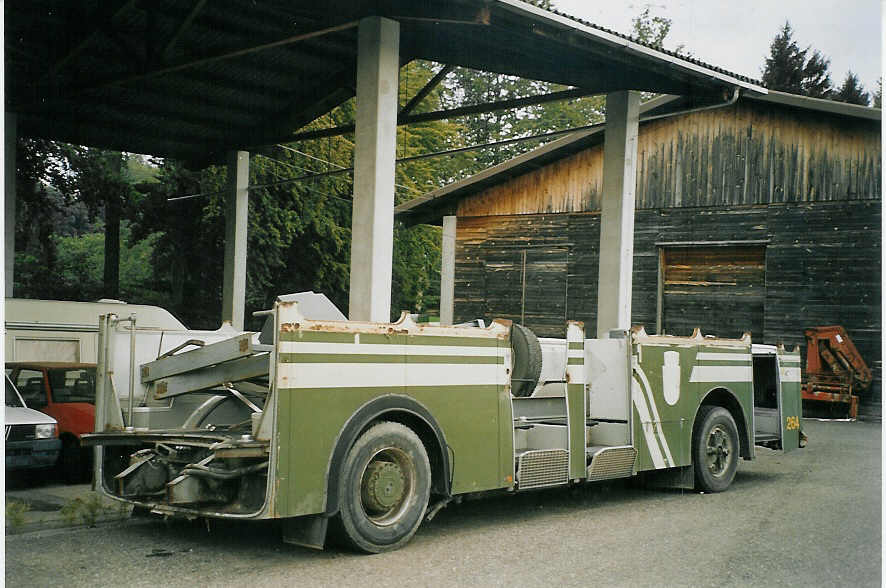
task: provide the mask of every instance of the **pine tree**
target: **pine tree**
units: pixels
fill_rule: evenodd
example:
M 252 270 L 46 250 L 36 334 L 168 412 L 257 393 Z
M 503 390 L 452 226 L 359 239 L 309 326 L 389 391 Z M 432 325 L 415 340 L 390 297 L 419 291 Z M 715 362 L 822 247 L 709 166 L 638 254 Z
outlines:
M 881 108 L 882 96 L 882 77 L 878 78 L 877 85 L 877 89 L 873 97 L 873 107 L 877 108 Z
M 833 100 L 859 105 L 868 106 L 870 102 L 870 97 L 869 93 L 865 91 L 857 76 L 850 70 L 847 74 L 843 83 L 834 95 Z
M 830 60 L 822 56 L 820 52 L 809 47 L 801 50 L 793 38 L 793 30 L 788 21 L 783 26 L 770 45 L 770 56 L 766 59 L 761 81 L 770 89 L 819 98 L 829 98 L 833 90 L 829 70 Z

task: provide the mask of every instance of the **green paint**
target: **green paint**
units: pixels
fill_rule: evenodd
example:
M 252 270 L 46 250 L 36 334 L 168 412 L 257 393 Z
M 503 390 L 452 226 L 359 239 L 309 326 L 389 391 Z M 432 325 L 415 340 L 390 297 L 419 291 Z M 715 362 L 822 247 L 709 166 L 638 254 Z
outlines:
M 279 340 L 289 342 L 301 341 L 306 342 L 345 343 L 354 343 L 355 334 L 351 333 L 345 333 L 318 331 L 299 331 L 281 331 Z
M 578 357 L 571 357 L 567 358 L 567 365 L 584 365 L 584 358 Z
M 568 421 L 569 425 L 569 479 L 578 479 L 587 477 L 586 448 L 585 437 L 586 417 L 584 401 L 585 393 L 583 384 L 567 384 Z
M 781 401 L 782 413 L 781 418 L 782 436 L 782 448 L 786 452 L 799 448 L 802 411 L 801 382 L 787 382 L 781 381 Z M 778 355 L 779 364 L 789 367 L 798 367 L 800 362 L 800 354 L 787 353 Z
M 424 405 L 437 420 L 448 441 L 452 465 L 453 490 L 456 494 L 504 487 L 508 485 L 504 479 L 500 456 L 506 449 L 512 457 L 513 451 L 510 440 L 501 438 L 501 400 L 506 393 L 503 386 L 494 385 L 480 386 L 452 386 L 324 388 L 309 389 L 291 388 L 279 390 L 280 405 L 278 425 L 281 440 L 289 440 L 289 451 L 278 457 L 280 485 L 277 502 L 280 516 L 295 516 L 322 512 L 325 507 L 326 473 L 336 438 L 350 416 L 369 400 L 388 394 L 406 394 Z
M 359 333 L 359 344 L 406 344 L 407 335 L 402 333 L 391 333 L 387 334 L 375 333 Z
M 568 349 L 573 350 L 583 350 L 584 348 L 584 344 L 585 343 L 581 342 L 570 341 L 568 344 Z
M 404 363 L 417 364 L 504 364 L 504 358 L 497 356 L 416 355 L 406 354 L 332 354 L 310 353 L 284 353 L 279 355 L 281 363 L 292 363 L 375 364 L 400 364 Z
M 438 336 L 430 335 L 414 335 L 394 334 L 390 335 L 382 334 L 368 334 L 360 333 L 359 340 L 361 344 L 376 344 L 407 343 L 411 345 L 449 346 L 470 347 L 498 347 L 500 342 L 499 338 L 483 337 Z M 394 341 L 395 336 L 405 339 L 401 341 Z

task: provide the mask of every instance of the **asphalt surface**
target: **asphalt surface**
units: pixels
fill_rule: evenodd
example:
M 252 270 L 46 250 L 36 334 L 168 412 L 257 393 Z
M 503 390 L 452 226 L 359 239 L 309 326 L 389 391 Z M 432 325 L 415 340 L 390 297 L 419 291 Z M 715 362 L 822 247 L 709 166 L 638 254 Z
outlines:
M 87 528 L 33 532 L 6 537 L 5 579 L 7 586 L 262 586 L 380 586 L 801 586 L 880 586 L 881 582 L 881 429 L 880 422 L 821 422 L 804 419 L 803 428 L 811 436 L 808 448 L 785 455 L 760 448 L 754 462 L 741 462 L 733 487 L 723 494 L 708 494 L 639 488 L 623 482 L 475 500 L 443 509 L 432 522 L 424 524 L 408 546 L 396 552 L 372 556 L 359 555 L 337 548 L 319 552 L 282 544 L 278 525 L 273 522 L 250 523 L 137 521 Z

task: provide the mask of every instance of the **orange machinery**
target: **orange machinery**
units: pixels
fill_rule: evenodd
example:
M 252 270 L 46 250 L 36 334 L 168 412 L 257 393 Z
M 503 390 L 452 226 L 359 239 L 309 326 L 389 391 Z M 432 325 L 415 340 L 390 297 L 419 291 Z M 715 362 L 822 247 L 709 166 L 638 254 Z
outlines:
M 802 399 L 813 401 L 848 404 L 849 418 L 857 418 L 858 395 L 870 388 L 873 378 L 872 373 L 860 355 L 843 327 L 839 326 L 807 327 L 805 334 L 807 342 L 806 367 L 802 390 Z

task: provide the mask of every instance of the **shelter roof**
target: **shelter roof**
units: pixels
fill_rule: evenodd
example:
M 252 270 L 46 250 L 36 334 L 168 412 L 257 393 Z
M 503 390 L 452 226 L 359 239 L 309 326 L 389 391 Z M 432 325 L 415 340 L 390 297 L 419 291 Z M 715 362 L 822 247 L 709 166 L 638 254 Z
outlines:
M 401 63 L 421 59 L 559 83 L 602 93 L 625 88 L 663 93 L 719 96 L 735 87 L 766 94 L 758 82 L 699 61 L 648 47 L 615 32 L 516 0 L 250 0 L 194 0 L 187 2 L 172 0 L 33 0 L 5 3 L 6 67 L 6 111 L 17 113 L 19 135 L 67 141 L 78 144 L 207 162 L 227 150 L 244 149 L 285 141 L 293 132 L 355 95 L 357 22 L 366 16 L 379 15 L 398 20 L 401 26 Z

